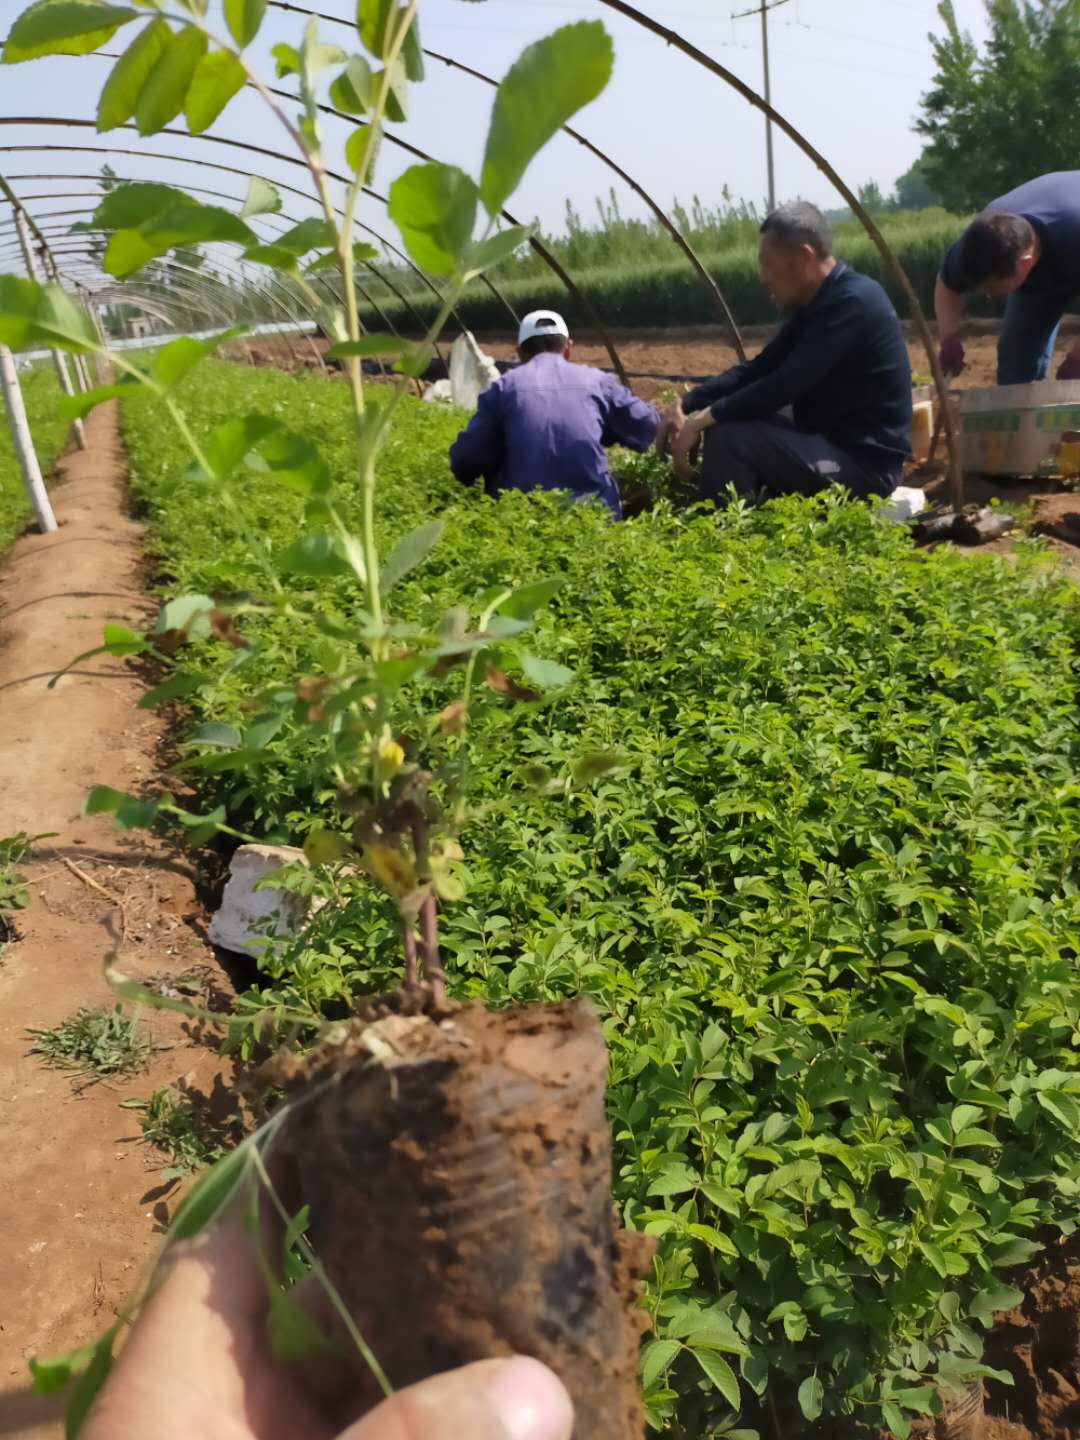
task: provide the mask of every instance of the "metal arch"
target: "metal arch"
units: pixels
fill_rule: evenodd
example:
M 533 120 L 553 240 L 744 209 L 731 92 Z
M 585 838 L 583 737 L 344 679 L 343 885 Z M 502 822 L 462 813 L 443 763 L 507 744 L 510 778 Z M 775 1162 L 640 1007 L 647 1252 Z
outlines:
M 725 67 L 674 30 L 651 18 L 624 0 L 598 0 L 601 4 L 631 20 L 674 47 L 725 82 L 783 131 L 829 180 L 843 197 L 861 223 L 903 291 L 927 354 L 933 376 L 948 446 L 950 476 L 954 506 L 959 509 L 963 503 L 963 480 L 956 434 L 947 388 L 934 341 L 917 295 L 902 265 L 878 227 L 857 197 L 827 160 L 791 123 L 760 95 Z
M 530 243 L 591 317 L 621 381 L 628 385 L 626 373 L 619 356 L 593 306 L 582 294 L 566 271 L 535 236 Z M 186 131 L 165 127 L 157 134 L 234 148 L 305 169 L 308 164 L 301 158 L 228 137 L 203 134 L 191 136 Z M 41 126 L 56 126 L 81 129 L 95 128 L 95 121 L 66 117 L 0 117 L 0 125 Z M 111 147 L 107 153 L 173 159 L 179 158 L 148 151 L 135 151 Z M 363 193 L 385 206 L 389 204 L 386 196 L 365 185 Z M 398 144 L 429 162 L 433 157 L 399 139 Z M 323 169 L 326 176 L 346 186 L 350 183 L 348 178 L 332 170 Z M 513 226 L 521 223 L 505 208 L 501 214 Z M 246 175 L 250 173 L 237 170 L 233 167 L 219 166 L 223 170 Z M 137 127 L 126 124 L 115 128 L 131 131 Z M 38 151 L 48 150 L 47 144 L 29 148 Z M 208 164 L 200 160 L 187 160 L 193 164 Z M 0 151 L 9 151 L 16 147 L 0 147 Z
M 422 334 L 426 329 L 425 323 L 408 298 L 391 283 L 371 261 L 364 261 L 364 266 L 399 299 L 403 306 L 414 319 Z M 395 335 L 399 333 L 372 295 L 361 290 L 362 296 Z M 237 198 L 223 192 L 188 184 L 184 188 L 189 191 L 231 201 Z M 71 210 L 46 213 L 55 217 L 83 215 L 96 209 L 96 204 L 89 204 Z M 257 217 L 261 220 L 277 220 L 287 224 L 297 224 L 296 220 L 281 210 Z M 101 196 L 92 193 L 68 192 L 64 198 L 77 198 L 100 203 Z M 306 337 L 321 367 L 325 372 L 325 364 L 320 353 L 310 337 Z M 131 181 L 126 177 L 116 177 L 120 183 L 140 183 Z M 0 231 L 13 223 L 0 221 Z M 30 198 L 61 198 L 60 195 Z M 442 355 L 436 343 L 436 354 Z M 74 178 L 96 179 L 97 177 L 79 177 Z M 295 298 L 299 302 L 301 297 L 297 294 Z M 36 177 L 42 179 L 50 177 Z
M 737 323 L 717 282 L 708 270 L 688 239 L 655 198 L 610 155 L 575 128 L 564 124 L 561 131 L 584 148 L 616 175 L 638 195 L 686 258 L 710 294 L 730 335 L 739 360 L 745 361 L 745 351 Z M 499 81 L 450 55 L 424 47 L 423 52 L 425 56 L 494 88 L 498 88 Z M 284 0 L 268 0 L 273 8 L 308 16 L 353 29 L 351 21 Z M 392 142 L 397 138 L 389 134 L 385 137 Z
M 0 146 L 0 153 L 82 153 L 99 155 L 105 157 L 121 155 L 139 159 L 158 159 L 210 169 L 250 179 L 253 172 L 216 161 L 147 150 L 67 144 L 41 143 Z M 365 222 L 357 221 L 357 227 L 377 240 L 383 247 L 401 260 L 432 293 L 441 304 L 444 297 L 432 280 L 407 254 L 375 228 Z M 94 121 L 41 117 L 35 119 L 0 117 L 0 125 L 12 124 L 93 128 Z M 205 135 L 192 137 L 183 131 L 167 130 L 158 133 L 248 148 L 294 165 L 304 165 L 302 160 L 268 151 L 239 142 Z M 270 181 L 278 190 L 297 196 L 308 203 L 313 203 L 311 195 L 282 181 Z M 387 199 L 372 190 L 367 192 L 385 207 Z M 328 171 L 330 177 L 346 184 L 344 177 Z M 451 312 L 462 323 L 456 309 Z M 336 211 L 340 216 L 344 211 L 335 206 Z
M 196 308 L 192 301 L 192 297 L 202 302 L 204 314 L 212 329 L 213 315 L 205 300 L 205 293 L 211 286 L 220 289 L 232 299 L 232 291 L 218 276 L 180 262 L 171 256 L 160 257 L 159 263 L 185 282 L 186 303 L 190 312 Z M 89 267 L 96 259 L 91 248 L 92 242 L 88 241 L 74 246 L 57 247 L 56 254 L 74 256 Z M 215 259 L 215 263 L 227 274 L 236 275 L 243 286 L 249 283 L 244 271 L 235 265 Z M 289 321 L 295 318 L 281 300 L 264 290 L 261 295 Z M 285 341 L 291 355 L 299 362 L 290 334 L 280 323 L 272 322 L 275 330 Z M 124 286 L 109 286 L 110 292 L 117 291 L 122 304 Z M 317 362 L 325 370 L 322 358 L 316 347 L 312 347 Z M 291 292 L 287 292 L 290 299 L 298 300 Z M 93 268 L 99 272 L 100 268 L 95 264 Z
M 301 313 L 312 314 L 299 292 L 294 292 L 284 285 L 274 272 L 270 271 L 264 278 L 267 285 L 273 290 L 280 290 Z M 275 295 L 264 291 L 267 300 L 289 320 L 295 318 L 285 303 L 276 299 Z M 318 366 L 325 373 L 325 364 L 321 353 L 311 337 L 305 334 L 303 338 L 307 343 Z M 277 325 L 278 332 L 284 336 L 291 355 L 296 359 L 297 353 L 286 331 Z M 240 276 L 241 280 L 247 283 L 242 268 L 228 269 L 228 273 L 234 273 Z M 0 222 L 0 232 L 14 222 Z M 79 211 L 70 212 L 75 214 L 84 213 L 94 207 L 88 206 Z M 223 269 L 227 268 L 218 256 L 214 261 Z M 53 249 L 60 253 L 77 253 L 70 250 L 60 250 L 54 245 Z M 64 232 L 63 227 L 55 227 L 61 230 L 64 236 L 70 235 L 70 230 Z M 279 215 L 261 218 L 283 218 Z M 83 232 L 77 233 L 105 233 L 105 232 Z M 86 198 L 95 199 L 94 195 Z
M 67 247 L 60 247 L 52 246 L 49 254 L 71 254 L 92 255 L 92 251 L 87 247 L 77 250 Z M 274 307 L 278 309 L 289 319 L 294 318 L 286 306 L 275 298 L 272 293 L 265 296 Z M 325 366 L 320 353 L 311 338 L 305 336 L 320 367 L 325 371 Z M 186 271 L 193 274 L 197 273 L 194 268 L 185 266 L 169 257 L 173 269 Z M 303 312 L 306 308 L 303 304 L 302 297 L 286 291 L 289 297 L 299 308 Z M 275 325 L 279 333 L 285 336 L 290 353 L 295 357 L 296 353 L 291 340 L 280 327 Z M 267 277 L 271 285 L 285 290 L 276 276 Z M 39 227 L 35 225 L 35 231 L 44 243 L 48 243 Z M 242 269 L 234 272 L 238 274 L 242 281 L 246 282 Z M 202 277 L 209 283 L 215 277 L 209 276 Z M 20 201 L 19 208 L 23 208 Z

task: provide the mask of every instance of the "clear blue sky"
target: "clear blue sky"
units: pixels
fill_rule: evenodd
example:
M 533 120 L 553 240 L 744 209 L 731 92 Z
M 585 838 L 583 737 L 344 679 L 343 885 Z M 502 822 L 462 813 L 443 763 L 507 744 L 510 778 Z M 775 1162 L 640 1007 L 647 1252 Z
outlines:
M 579 117 L 579 128 L 607 149 L 666 204 L 698 195 L 711 204 L 726 185 L 735 197 L 761 202 L 766 190 L 762 118 L 722 83 L 593 0 L 420 0 L 423 41 L 498 77 L 525 45 L 557 26 L 579 18 L 603 18 L 615 39 L 616 75 L 606 94 Z M 933 0 L 788 0 L 770 13 L 774 104 L 805 132 L 852 185 L 875 179 L 887 189 L 919 152 L 910 124 L 934 71 L 926 33 L 940 26 Z M 428 82 L 412 91 L 412 114 L 400 133 L 437 156 L 476 170 L 481 156 L 491 92 L 474 81 L 432 63 Z M 90 116 L 109 61 L 89 58 L 48 60 L 0 70 L 0 115 Z M 638 0 L 642 8 L 680 30 L 758 89 L 761 67 L 758 20 L 728 18 L 757 0 Z M 567 198 L 587 215 L 611 178 L 599 163 L 564 137 L 556 140 L 529 172 L 512 208 L 558 231 Z M 109 135 L 1 126 L 0 144 L 61 140 L 192 154 L 302 185 L 305 176 L 276 158 L 255 161 L 222 146 L 167 137 L 142 142 L 130 131 Z M 830 187 L 784 136 L 776 135 L 777 195 L 835 204 Z M 241 96 L 227 111 L 212 133 L 236 136 L 281 152 L 288 138 L 254 96 Z M 112 162 L 125 175 L 201 184 L 242 195 L 244 180 L 141 157 Z M 0 155 L 0 170 L 14 178 L 35 171 L 95 171 L 105 157 Z M 276 40 L 297 38 L 300 17 L 271 10 L 256 49 L 265 53 Z M 955 0 L 960 20 L 979 39 L 985 34 L 984 0 Z M 376 182 L 383 188 L 408 161 L 387 145 Z M 328 157 L 339 164 L 346 127 L 331 120 Z M 344 18 L 356 13 L 351 0 L 321 0 L 316 9 Z M 327 24 L 324 37 L 348 46 L 350 31 Z M 629 192 L 619 194 L 624 213 L 640 213 L 640 204 Z M 22 0 L 0 0 L 5 22 L 22 8 Z M 288 201 L 295 214 L 311 213 L 304 201 Z M 18 187 L 31 194 L 51 186 L 27 182 Z M 369 218 L 380 227 L 384 219 L 374 205 Z

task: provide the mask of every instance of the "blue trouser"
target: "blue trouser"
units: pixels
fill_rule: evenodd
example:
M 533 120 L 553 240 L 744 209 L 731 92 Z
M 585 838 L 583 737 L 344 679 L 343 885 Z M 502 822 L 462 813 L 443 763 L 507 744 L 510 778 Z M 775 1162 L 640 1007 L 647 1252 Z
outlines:
M 1059 325 L 1072 296 L 1059 294 L 1017 291 L 1008 297 L 998 344 L 997 384 L 1001 385 L 1025 383 L 1047 379 Z
M 705 430 L 699 491 L 701 498 L 723 504 L 726 487 L 733 486 L 738 495 L 752 500 L 793 493 L 815 494 L 833 484 L 841 485 L 857 498 L 891 494 L 902 474 L 902 460 L 868 462 L 832 444 L 823 435 L 802 429 L 780 416 L 766 420 L 721 422 Z

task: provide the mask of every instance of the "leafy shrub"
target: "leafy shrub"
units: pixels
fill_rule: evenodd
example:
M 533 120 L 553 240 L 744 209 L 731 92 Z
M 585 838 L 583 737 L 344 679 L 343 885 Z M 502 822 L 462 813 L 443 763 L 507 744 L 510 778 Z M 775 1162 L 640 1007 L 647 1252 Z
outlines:
M 1071 1231 L 1080 1193 L 1080 1028 L 1076 670 L 1080 601 L 1032 544 L 1016 561 L 913 550 L 906 535 L 859 504 L 792 498 L 753 511 L 676 515 L 665 505 L 620 526 L 594 508 L 511 494 L 494 503 L 454 485 L 443 458 L 457 418 L 410 403 L 386 452 L 387 540 L 439 506 L 447 528 L 428 564 L 401 585 L 398 613 L 425 619 L 456 598 L 547 573 L 566 582 L 537 631 L 536 650 L 574 668 L 574 682 L 547 704 L 485 713 L 471 731 L 474 810 L 464 838 L 466 898 L 443 913 L 448 966 L 455 991 L 501 1004 L 589 992 L 602 1012 L 610 1053 L 618 1202 L 628 1222 L 662 1238 L 649 1295 L 652 1332 L 642 1360 L 652 1420 L 698 1434 L 737 1407 L 752 1419 L 765 1392 L 789 1434 L 820 1413 L 847 1413 L 905 1434 L 909 1416 L 938 1407 L 938 1389 L 978 1375 L 982 1327 L 1018 1297 L 1001 1276 L 1037 1251 L 1048 1226 Z M 132 472 L 170 582 L 210 591 L 246 588 L 248 540 L 203 490 L 173 483 L 184 458 L 152 404 L 124 404 Z M 361 875 L 335 877 L 337 900 L 298 941 L 267 953 L 260 1005 L 333 1007 L 394 980 L 394 912 Z M 334 788 L 288 726 L 254 752 L 191 744 L 189 765 L 206 791 L 257 830 L 296 838 L 333 820 Z M 342 386 L 214 365 L 185 396 L 202 429 L 231 413 L 239 395 L 320 441 L 329 463 L 348 474 L 350 440 Z M 249 726 L 254 696 L 317 660 L 320 634 L 253 615 L 250 658 L 190 697 L 197 718 Z M 245 496 L 245 522 L 285 546 L 298 524 L 301 503 L 254 476 Z M 350 624 L 349 592 L 335 579 L 317 581 L 328 622 Z

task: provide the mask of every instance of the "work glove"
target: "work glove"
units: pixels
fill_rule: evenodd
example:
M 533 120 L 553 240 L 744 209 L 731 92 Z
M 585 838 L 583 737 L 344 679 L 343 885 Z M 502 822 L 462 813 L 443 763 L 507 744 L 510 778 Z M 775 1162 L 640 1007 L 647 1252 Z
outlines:
M 1064 358 L 1056 373 L 1056 380 L 1080 380 L 1080 354 L 1070 351 Z
M 942 370 L 946 376 L 957 376 L 963 371 L 965 363 L 965 351 L 959 336 L 953 335 L 943 341 L 940 348 L 939 359 Z

